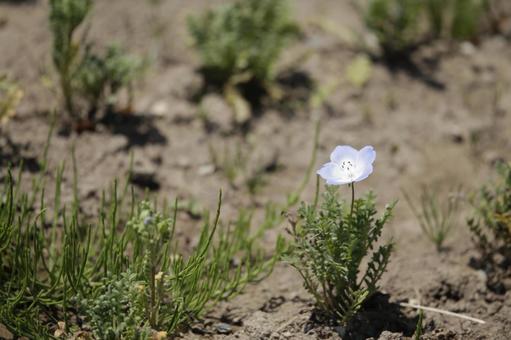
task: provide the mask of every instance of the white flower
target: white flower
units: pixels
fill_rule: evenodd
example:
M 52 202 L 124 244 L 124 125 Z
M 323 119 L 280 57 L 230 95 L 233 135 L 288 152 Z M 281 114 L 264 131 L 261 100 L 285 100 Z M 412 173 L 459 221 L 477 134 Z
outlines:
M 331 154 L 330 157 L 331 162 L 324 164 L 317 172 L 326 182 L 329 185 L 339 185 L 362 181 L 368 177 L 373 171 L 372 163 L 375 161 L 376 153 L 372 146 L 366 146 L 358 151 L 350 146 L 344 145 L 342 146 L 337 146 Z

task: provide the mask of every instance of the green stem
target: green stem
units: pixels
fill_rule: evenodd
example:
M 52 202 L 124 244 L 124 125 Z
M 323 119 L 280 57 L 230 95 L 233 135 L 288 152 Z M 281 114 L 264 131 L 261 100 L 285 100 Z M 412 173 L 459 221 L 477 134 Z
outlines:
M 350 215 L 350 219 L 352 218 L 354 206 L 355 196 L 355 191 L 354 186 L 355 182 L 353 182 L 351 183 L 352 195 L 351 204 Z
M 314 205 L 313 203 L 314 210 L 316 210 L 318 203 L 319 198 L 320 184 L 320 177 L 318 174 L 316 177 L 316 187 L 314 199 Z

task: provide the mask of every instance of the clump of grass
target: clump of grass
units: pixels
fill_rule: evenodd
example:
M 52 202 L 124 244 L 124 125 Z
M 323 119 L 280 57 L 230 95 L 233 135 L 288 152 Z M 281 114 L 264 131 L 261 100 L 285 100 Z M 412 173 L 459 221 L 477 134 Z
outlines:
M 351 205 L 339 199 L 338 194 L 333 187 L 328 187 L 321 206 L 302 204 L 298 212 L 298 220 L 292 222 L 291 233 L 293 240 L 288 251 L 287 258 L 291 265 L 296 268 L 303 278 L 305 288 L 315 298 L 317 307 L 331 317 L 340 322 L 345 327 L 361 308 L 364 302 L 378 290 L 378 283 L 388 264 L 393 248 L 392 242 L 377 246 L 384 226 L 391 216 L 393 205 L 386 206 L 384 214 L 376 219 L 375 197 L 371 194 L 356 200 Z M 361 275 L 362 261 L 368 261 L 367 269 Z
M 225 96 L 235 109 L 247 109 L 238 86 L 252 84 L 255 89 L 259 88 L 276 97 L 278 92 L 275 85 L 276 69 L 276 64 L 281 53 L 297 35 L 298 28 L 290 16 L 287 0 L 239 0 L 232 4 L 223 6 L 195 17 L 191 17 L 188 22 L 189 31 L 202 61 L 202 69 L 208 83 L 219 85 L 224 88 Z
M 227 226 L 220 220 L 221 194 L 215 216 L 211 218 L 205 212 L 197 246 L 185 252 L 175 236 L 178 204 L 157 209 L 155 205 L 148 201 L 126 205 L 124 194 L 118 195 L 117 185 L 113 186 L 109 197 L 103 194 L 97 221 L 85 219 L 80 213 L 80 204 L 76 190 L 70 207 L 63 205 L 60 197 L 63 167 L 59 167 L 53 207 L 47 207 L 43 179 L 36 181 L 33 191 L 25 193 L 20 189 L 21 175 L 15 179 L 9 174 L 0 197 L 0 322 L 17 336 L 36 337 L 49 337 L 53 328 L 64 336 L 89 333 L 88 328 L 82 329 L 80 324 L 90 325 L 90 336 L 103 339 L 134 338 L 147 338 L 157 333 L 170 335 L 188 326 L 213 306 L 217 301 L 228 298 L 240 291 L 245 284 L 262 278 L 271 271 L 283 248 L 282 239 L 277 242 L 275 254 L 269 256 L 259 242 L 265 230 L 277 222 L 270 210 L 264 223 L 254 231 L 250 214 L 241 213 L 238 219 Z
M 474 216 L 468 220 L 468 225 L 473 237 L 474 242 L 481 254 L 482 261 L 493 271 L 499 267 L 506 269 L 511 267 L 511 164 L 503 162 L 498 165 L 497 169 L 500 176 L 500 181 L 491 185 L 486 185 L 482 187 L 478 195 L 475 196 L 472 201 L 475 209 Z M 503 257 L 504 261 L 497 261 L 497 254 Z
M 130 107 L 132 99 L 132 84 L 141 74 L 146 63 L 137 57 L 126 55 L 122 49 L 115 45 L 110 46 L 104 54 L 93 53 L 92 43 L 87 40 L 86 29 L 81 37 L 76 37 L 91 10 L 93 4 L 92 0 L 51 0 L 50 5 L 50 13 L 49 18 L 51 31 L 53 35 L 53 62 L 59 76 L 59 86 L 62 94 L 65 110 L 73 122 L 86 120 L 91 124 L 95 123 L 96 114 L 107 105 L 114 105 L 118 100 L 118 92 L 127 87 Z
M 435 245 L 437 250 L 441 251 L 446 240 L 452 232 L 459 218 L 461 199 L 460 190 L 449 192 L 445 199 L 441 199 L 438 191 L 431 190 L 423 185 L 419 200 L 419 208 L 417 208 L 413 201 L 407 193 L 403 192 L 405 197 L 425 236 Z

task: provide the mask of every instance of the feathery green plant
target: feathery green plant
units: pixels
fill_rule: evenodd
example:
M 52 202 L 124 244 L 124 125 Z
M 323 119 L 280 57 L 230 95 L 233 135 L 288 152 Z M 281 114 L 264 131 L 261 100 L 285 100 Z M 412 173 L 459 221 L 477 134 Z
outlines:
M 460 194 L 460 190 L 449 192 L 445 200 L 440 200 L 438 192 L 429 190 L 425 185 L 422 189 L 419 201 L 420 206 L 418 210 L 412 200 L 406 192 L 403 193 L 424 234 L 436 247 L 438 251 L 442 250 L 443 244 L 455 226 L 459 217 L 461 199 Z
M 292 227 L 290 231 L 293 241 L 288 250 L 287 257 L 291 265 L 296 268 L 303 278 L 305 288 L 316 300 L 317 307 L 346 326 L 367 299 L 378 290 L 378 282 L 385 270 L 393 249 L 393 242 L 376 247 L 376 243 L 380 238 L 383 227 L 391 216 L 394 204 L 386 206 L 382 217 L 376 218 L 375 197 L 370 193 L 363 197 L 354 201 L 351 208 L 345 201 L 339 200 L 338 195 L 333 187 L 327 187 L 321 207 L 316 207 L 317 199 L 313 205 L 302 204 L 298 213 L 298 221 L 291 221 Z M 368 261 L 367 268 L 361 277 L 361 264 L 366 258 Z
M 87 41 L 85 33 L 79 40 L 75 38 L 76 31 L 85 20 L 92 6 L 92 0 L 51 0 L 50 5 L 50 25 L 53 36 L 53 61 L 60 78 L 60 87 L 64 100 L 65 109 L 74 121 L 82 119 L 83 114 L 87 113 L 87 120 L 94 124 L 96 115 L 104 106 L 114 105 L 118 99 L 117 95 L 122 88 L 127 88 L 129 100 L 128 107 L 132 105 L 133 92 L 132 87 L 133 82 L 141 75 L 146 63 L 142 60 L 133 56 L 126 55 L 119 46 L 113 45 L 106 49 L 104 55 L 93 53 L 91 43 Z
M 481 253 L 483 260 L 490 264 L 495 265 L 493 254 L 501 254 L 505 259 L 506 266 L 511 266 L 511 163 L 502 162 L 496 167 L 500 176 L 500 181 L 492 185 L 486 185 L 482 187 L 478 195 L 474 196 L 473 203 L 475 210 L 474 216 L 468 220 L 468 225 L 473 237 L 474 242 Z

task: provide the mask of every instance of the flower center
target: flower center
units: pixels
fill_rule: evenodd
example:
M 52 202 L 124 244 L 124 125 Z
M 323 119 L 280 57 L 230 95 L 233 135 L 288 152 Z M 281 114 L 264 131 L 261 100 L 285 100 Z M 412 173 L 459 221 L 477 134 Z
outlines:
M 354 177 L 355 163 L 350 160 L 343 160 L 340 164 L 341 169 L 346 173 L 349 178 L 353 178 Z

